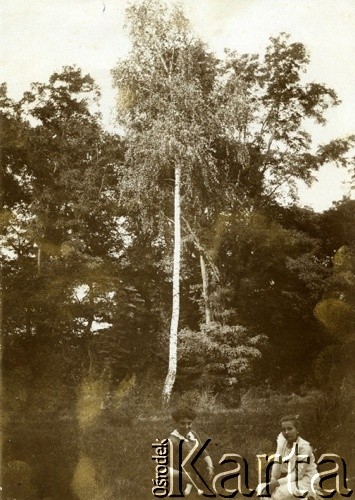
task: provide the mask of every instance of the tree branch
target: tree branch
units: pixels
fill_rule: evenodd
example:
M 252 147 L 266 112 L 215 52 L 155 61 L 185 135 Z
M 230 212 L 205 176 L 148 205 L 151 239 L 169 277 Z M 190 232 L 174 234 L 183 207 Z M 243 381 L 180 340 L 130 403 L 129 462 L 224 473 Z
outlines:
M 220 278 L 220 274 L 219 270 L 206 251 L 200 241 L 198 237 L 191 227 L 186 218 L 182 216 L 182 219 L 188 230 L 188 231 L 192 237 L 195 245 L 198 250 L 202 253 L 208 262 L 215 276 L 215 277 L 219 282 Z

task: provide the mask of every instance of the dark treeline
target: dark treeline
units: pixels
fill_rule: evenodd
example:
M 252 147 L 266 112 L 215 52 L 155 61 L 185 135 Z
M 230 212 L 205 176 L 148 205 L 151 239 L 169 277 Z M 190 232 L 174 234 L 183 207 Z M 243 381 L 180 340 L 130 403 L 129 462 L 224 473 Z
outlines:
M 182 12 L 146 2 L 130 9 L 132 53 L 113 70 L 114 83 L 119 92 L 118 119 L 126 131 L 121 136 L 106 132 L 98 112 L 100 93 L 93 79 L 75 67 L 68 66 L 50 76 L 48 83 L 34 83 L 17 103 L 8 97 L 5 83 L 1 88 L 1 294 L 2 310 L 4 421 L 14 444 L 5 443 L 4 455 L 23 464 L 30 460 L 27 445 L 16 441 L 14 423 L 24 431 L 29 421 L 39 422 L 43 416 L 60 421 L 76 411 L 70 433 L 84 432 L 98 411 L 111 411 L 121 423 L 130 418 L 129 408 L 121 412 L 123 393 L 128 393 L 144 408 L 148 399 L 160 395 L 168 369 L 174 257 L 174 206 L 177 170 L 180 177 L 180 289 L 177 376 L 172 398 L 182 393 L 207 394 L 223 408 L 238 408 L 242 397 L 251 391 L 303 394 L 315 390 L 339 402 L 354 382 L 352 365 L 355 286 L 355 200 L 344 199 L 322 214 L 297 205 L 295 180 L 309 181 L 321 166 L 336 161 L 340 168 L 347 168 L 352 138 L 338 139 L 315 149 L 304 127 L 306 119 L 323 123 L 325 109 L 339 103 L 335 91 L 317 83 L 304 84 L 301 74 L 308 64 L 308 55 L 302 43 L 292 43 L 285 34 L 271 40 L 264 56 L 227 53 L 223 61 L 217 60 L 200 41 L 194 38 Z M 70 448 L 67 429 L 63 454 L 74 463 L 84 459 Z M 72 479 L 64 476 L 51 481 L 52 491 L 60 491 Z M 45 468 L 37 474 L 46 492 Z M 95 394 L 92 405 L 86 402 L 85 394 Z M 334 410 L 332 419 L 341 418 Z

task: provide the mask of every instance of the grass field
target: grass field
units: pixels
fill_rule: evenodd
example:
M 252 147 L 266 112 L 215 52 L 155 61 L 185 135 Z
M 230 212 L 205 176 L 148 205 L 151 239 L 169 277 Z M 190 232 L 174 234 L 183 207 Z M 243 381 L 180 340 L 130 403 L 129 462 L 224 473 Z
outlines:
M 54 405 L 59 395 L 34 393 L 32 399 L 6 407 L 4 416 L 3 465 L 2 473 L 3 499 L 114 500 L 136 500 L 153 498 L 151 491 L 155 464 L 152 459 L 152 443 L 168 436 L 173 427 L 169 412 L 161 409 L 159 399 L 128 389 L 125 397 L 105 405 L 95 399 L 94 386 L 90 386 L 85 398 L 88 402 L 86 408 L 76 391 L 76 401 L 70 401 L 69 392 L 67 404 Z M 257 454 L 275 452 L 280 416 L 287 414 L 299 414 L 303 424 L 302 436 L 312 443 L 317 458 L 323 453 L 337 453 L 345 459 L 348 465 L 348 476 L 354 475 L 355 455 L 355 443 L 353 431 L 354 409 L 344 402 L 342 407 L 334 400 L 328 400 L 322 392 L 313 390 L 300 395 L 279 394 L 274 391 L 258 389 L 244 394 L 237 409 L 226 409 L 207 391 L 202 394 L 194 393 L 184 396 L 185 400 L 194 404 L 199 413 L 195 426 L 202 438 L 212 438 L 208 448 L 218 471 L 218 462 L 224 453 L 238 453 L 248 460 L 250 486 L 255 487 L 257 479 Z M 82 411 L 89 408 L 91 417 L 86 419 L 78 418 L 78 407 Z

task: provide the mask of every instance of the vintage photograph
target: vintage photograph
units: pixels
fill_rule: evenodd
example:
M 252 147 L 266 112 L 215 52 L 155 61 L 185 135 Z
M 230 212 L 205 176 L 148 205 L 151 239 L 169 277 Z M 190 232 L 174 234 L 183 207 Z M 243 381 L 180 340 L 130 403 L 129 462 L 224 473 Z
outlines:
M 0 3 L 2 60 L 0 108 L 0 318 L 1 404 L 0 497 L 4 500 L 142 500 L 158 498 L 255 498 L 279 500 L 355 497 L 355 436 L 355 3 L 351 0 L 4 0 Z

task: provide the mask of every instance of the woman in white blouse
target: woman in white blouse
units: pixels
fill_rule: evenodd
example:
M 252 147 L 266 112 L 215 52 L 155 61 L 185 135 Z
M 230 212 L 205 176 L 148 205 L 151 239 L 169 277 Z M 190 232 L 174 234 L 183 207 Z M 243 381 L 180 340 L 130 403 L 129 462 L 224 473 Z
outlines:
M 313 452 L 309 443 L 299 436 L 299 431 L 300 425 L 297 417 L 293 416 L 289 416 L 281 419 L 281 432 L 277 440 L 277 449 L 276 454 L 281 457 L 281 463 L 276 463 L 272 466 L 271 481 L 267 484 L 263 484 L 259 485 L 259 492 L 265 495 L 266 487 L 271 495 L 272 500 L 294 500 L 303 496 L 306 498 L 316 497 L 314 490 L 316 486 L 318 477 L 317 469 Z

